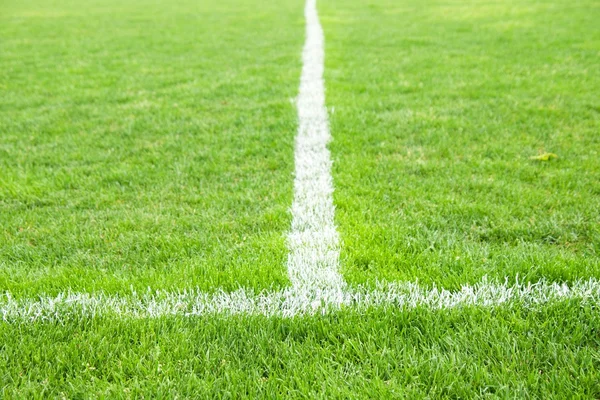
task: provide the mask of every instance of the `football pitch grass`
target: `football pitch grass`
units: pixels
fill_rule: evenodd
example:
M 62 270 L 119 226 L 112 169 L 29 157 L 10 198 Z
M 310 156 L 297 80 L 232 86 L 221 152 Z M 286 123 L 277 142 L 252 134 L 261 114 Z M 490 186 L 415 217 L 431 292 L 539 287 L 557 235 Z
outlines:
M 450 288 L 478 281 L 484 275 L 501 279 L 518 275 L 534 281 L 543 278 L 566 281 L 600 274 L 600 123 L 598 101 L 600 90 L 600 30 L 596 27 L 600 9 L 593 2 L 533 1 L 449 1 L 379 1 L 369 2 L 322 2 L 322 17 L 326 35 L 326 67 L 327 103 L 336 110 L 331 116 L 336 215 L 343 243 L 342 264 L 346 280 L 360 284 L 378 279 L 418 281 Z M 556 153 L 559 158 L 546 163 L 529 159 L 544 152 Z
M 298 56 L 304 37 L 303 5 L 292 1 L 269 6 L 239 1 L 208 2 L 101 1 L 93 2 L 63 1 L 52 3 L 15 1 L 2 5 L 2 109 L 1 198 L 3 207 L 0 246 L 0 286 L 17 296 L 61 292 L 68 287 L 78 291 L 102 290 L 112 292 L 147 288 L 176 289 L 188 287 L 233 289 L 242 286 L 265 288 L 287 286 L 285 236 L 291 221 L 288 211 L 292 200 L 293 146 L 297 117 L 290 101 L 297 93 L 301 62 Z
M 318 2 L 325 38 L 325 88 L 330 121 L 333 197 L 328 185 L 329 153 L 324 147 L 330 132 L 321 130 L 322 88 L 309 71 L 321 62 L 302 54 L 306 24 L 302 0 L 267 4 L 253 0 L 157 2 L 98 0 L 86 2 L 5 1 L 0 16 L 0 207 L 0 310 L 0 397 L 130 398 L 145 397 L 295 397 L 352 398 L 409 397 L 596 398 L 600 397 L 599 304 L 600 185 L 599 132 L 600 53 L 599 6 L 592 1 L 375 1 Z M 313 168 L 324 175 L 312 175 L 320 191 L 302 185 L 302 172 Z M 549 151 L 559 158 L 541 162 L 529 158 Z M 303 122 L 318 135 L 302 139 Z M 294 236 L 300 230 L 300 251 L 295 251 Z M 333 199 L 335 217 L 323 206 Z M 308 284 L 306 299 L 297 293 Z

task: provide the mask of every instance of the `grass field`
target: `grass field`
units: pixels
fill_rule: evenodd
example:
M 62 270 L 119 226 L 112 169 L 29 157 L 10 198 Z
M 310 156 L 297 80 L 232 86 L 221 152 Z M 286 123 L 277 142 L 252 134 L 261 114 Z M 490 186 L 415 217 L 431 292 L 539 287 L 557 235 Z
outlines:
M 332 118 L 335 194 L 338 224 L 345 244 L 342 250 L 345 276 L 350 282 L 365 283 L 379 279 L 412 280 L 452 287 L 480 280 L 483 275 L 500 278 L 519 276 L 535 281 L 543 277 L 561 281 L 600 275 L 600 117 L 598 98 L 600 91 L 600 29 L 596 28 L 600 11 L 596 2 L 530 1 L 465 2 L 461 1 L 380 1 L 348 1 L 341 10 L 337 2 L 323 1 L 322 14 L 327 40 L 326 80 L 329 105 L 335 109 Z M 546 152 L 556 153 L 559 159 L 543 162 L 528 159 Z
M 543 302 L 507 301 L 484 305 L 465 302 L 451 307 L 393 302 L 294 315 L 152 313 L 152 300 L 143 314 L 61 312 L 76 303 L 53 307 L 54 296 L 69 293 L 130 301 L 139 293 L 206 293 L 276 294 L 295 290 L 286 270 L 294 193 L 294 140 L 299 126 L 297 105 L 305 34 L 304 1 L 292 0 L 268 3 L 251 0 L 159 0 L 5 1 L 0 9 L 0 398 L 600 398 L 600 321 L 598 298 L 557 297 Z M 482 282 L 571 283 L 600 277 L 600 28 L 600 7 L 595 1 L 416 0 L 319 1 L 318 7 L 325 38 L 325 85 L 332 143 L 335 220 L 341 239 L 339 269 L 350 290 L 367 290 L 405 281 L 452 290 Z M 37 301 L 46 301 L 49 316 L 34 317 Z M 530 159 L 549 151 L 559 158 L 543 161 Z M 11 303 L 24 310 L 19 318 L 10 313 Z
M 117 292 L 129 289 L 201 287 L 206 290 L 244 286 L 264 288 L 286 285 L 284 233 L 289 229 L 288 209 L 292 198 L 293 144 L 297 116 L 289 99 L 296 95 L 301 63 L 298 56 L 303 40 L 302 4 L 291 2 L 262 7 L 258 14 L 253 3 L 236 1 L 210 2 L 183 1 L 174 6 L 165 2 L 107 1 L 88 1 L 84 11 L 79 1 L 35 2 L 6 2 L 2 5 L 0 76 L 1 183 L 0 286 L 16 295 L 32 295 L 40 292 L 57 293 L 69 287 L 79 291 L 101 290 Z
M 368 314 L 340 313 L 334 315 L 286 319 L 239 317 L 186 319 L 166 318 L 134 321 L 106 319 L 71 321 L 64 324 L 40 324 L 0 325 L 2 356 L 0 360 L 4 397 L 131 398 L 147 397 L 282 398 L 471 398 L 475 397 L 526 398 L 596 398 L 600 392 L 598 381 L 598 333 L 600 318 L 596 307 L 582 307 L 578 302 L 568 302 L 533 311 L 514 307 L 493 310 L 469 308 L 446 311 L 410 310 L 374 310 Z

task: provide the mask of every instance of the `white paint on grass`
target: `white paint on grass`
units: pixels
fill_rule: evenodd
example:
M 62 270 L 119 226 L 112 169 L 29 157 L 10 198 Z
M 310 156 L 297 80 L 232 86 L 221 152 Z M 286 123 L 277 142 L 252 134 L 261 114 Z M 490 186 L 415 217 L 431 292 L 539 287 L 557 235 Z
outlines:
M 327 111 L 325 105 L 323 74 L 324 66 L 324 39 L 316 8 L 316 0 L 307 0 L 305 8 L 306 28 L 306 40 L 302 54 L 303 64 L 297 106 L 299 123 L 295 146 L 295 167 L 294 198 L 292 206 L 292 227 L 288 239 L 289 254 L 287 264 L 288 271 L 294 290 L 299 293 L 303 292 L 310 297 L 312 291 L 325 291 L 330 294 L 341 295 L 345 282 L 338 271 L 339 259 L 339 236 L 334 223 L 333 186 L 331 171 L 331 160 L 327 145 L 331 138 L 329 132 Z
M 350 308 L 359 310 L 374 307 L 408 309 L 421 307 L 433 309 L 474 306 L 494 306 L 517 303 L 528 306 L 570 299 L 578 299 L 596 304 L 600 303 L 600 281 L 594 279 L 576 282 L 570 286 L 542 281 L 534 284 L 497 284 L 485 280 L 474 286 L 467 285 L 454 292 L 436 288 L 426 289 L 414 283 L 400 283 L 380 284 L 374 289 L 348 287 L 338 271 L 340 239 L 334 224 L 333 186 L 331 174 L 331 160 L 327 145 L 330 139 L 324 94 L 323 73 L 324 64 L 323 35 L 316 9 L 316 0 L 307 0 L 305 11 L 306 21 L 306 41 L 303 53 L 303 67 L 297 104 L 299 121 L 298 133 L 296 138 L 294 196 L 292 208 L 292 227 L 288 239 L 289 254 L 287 264 L 292 287 L 281 291 L 256 293 L 250 289 L 209 294 L 198 291 L 167 292 L 159 291 L 142 294 L 117 295 L 77 293 L 65 293 L 54 297 L 42 296 L 32 299 L 15 299 L 8 293 L 0 294 L 0 319 L 7 321 L 49 321 L 106 316 L 121 318 L 149 318 L 165 316 L 226 315 L 254 315 L 287 317 L 336 311 Z
M 153 318 L 167 316 L 234 315 L 252 315 L 286 317 L 302 315 L 325 314 L 346 309 L 365 310 L 374 307 L 404 311 L 416 308 L 433 309 L 443 309 L 463 307 L 494 307 L 514 304 L 529 307 L 572 299 L 578 299 L 587 304 L 600 304 L 600 281 L 592 279 L 576 282 L 571 285 L 545 282 L 507 284 L 494 283 L 484 280 L 475 285 L 466 285 L 456 292 L 437 288 L 427 289 L 413 283 L 380 284 L 376 289 L 358 288 L 346 288 L 341 295 L 339 291 L 327 292 L 298 292 L 292 288 L 283 291 L 254 293 L 250 290 L 240 290 L 230 293 L 208 294 L 196 291 L 185 291 L 178 293 L 159 291 L 142 294 L 133 293 L 127 296 L 83 293 L 62 294 L 55 297 L 42 297 L 35 299 L 15 299 L 7 295 L 0 295 L 0 319 L 9 322 L 61 321 L 102 316 L 122 318 Z

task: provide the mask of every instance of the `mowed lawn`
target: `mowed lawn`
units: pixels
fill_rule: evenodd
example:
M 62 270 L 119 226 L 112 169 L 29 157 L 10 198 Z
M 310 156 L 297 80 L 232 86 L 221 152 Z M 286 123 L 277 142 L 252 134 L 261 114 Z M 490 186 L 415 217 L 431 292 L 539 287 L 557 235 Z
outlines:
M 598 398 L 600 394 L 599 338 L 600 318 L 597 307 L 570 301 L 533 310 L 514 305 L 491 310 L 471 307 L 440 311 L 421 309 L 373 310 L 365 315 L 350 311 L 325 316 L 319 315 L 288 319 L 238 316 L 234 317 L 212 316 L 191 318 L 171 317 L 137 320 L 87 319 L 50 323 L 0 324 L 0 395 L 4 398 L 217 398 L 317 398 L 322 399 L 455 398 Z
M 484 275 L 502 280 L 506 277 L 536 281 L 542 278 L 559 281 L 600 276 L 600 6 L 597 1 L 540 0 L 498 1 L 420 1 L 404 0 L 344 1 L 322 0 L 321 14 L 326 37 L 326 86 L 332 126 L 336 216 L 343 242 L 343 274 L 352 283 L 370 283 L 380 280 L 407 280 L 453 288 L 479 281 Z M 547 162 L 529 160 L 548 151 L 559 156 Z
M 0 236 L 0 290 L 22 298 L 71 290 L 125 295 L 131 291 L 235 288 L 276 289 L 287 285 L 285 236 L 290 228 L 293 174 L 293 140 L 298 121 L 292 99 L 297 95 L 304 35 L 303 1 L 211 0 L 169 2 L 165 0 L 13 1 L 0 5 Z M 326 97 L 330 111 L 337 225 L 342 237 L 342 274 L 352 284 L 372 284 L 378 280 L 407 280 L 453 288 L 485 276 L 565 281 L 600 276 L 598 256 L 599 132 L 599 6 L 592 1 L 508 1 L 319 0 L 319 9 L 326 38 Z M 387 306 L 360 311 L 348 307 L 332 314 L 279 317 L 210 315 L 143 318 L 74 315 L 64 319 L 0 321 L 0 398 L 600 398 L 600 315 L 596 304 L 572 298 L 541 305 L 510 303 L 495 307 L 462 306 L 444 310 Z M 560 158 L 544 162 L 528 159 L 542 152 L 555 152 Z
M 190 288 L 231 290 L 242 286 L 260 289 L 287 286 L 285 234 L 289 228 L 293 175 L 293 145 L 297 116 L 291 98 L 296 97 L 301 64 L 298 54 L 303 42 L 304 23 L 301 3 L 288 1 L 275 4 L 230 0 L 215 2 L 185 0 L 174 3 L 167 1 L 57 1 L 3 1 L 0 16 L 0 288 L 18 296 L 58 293 L 65 290 L 117 292 L 152 289 L 176 290 Z

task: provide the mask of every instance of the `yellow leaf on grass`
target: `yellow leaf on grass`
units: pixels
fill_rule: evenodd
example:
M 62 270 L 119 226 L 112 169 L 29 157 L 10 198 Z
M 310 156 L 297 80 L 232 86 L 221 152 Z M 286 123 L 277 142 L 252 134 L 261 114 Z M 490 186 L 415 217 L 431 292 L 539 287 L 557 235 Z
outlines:
M 552 153 L 544 153 L 539 155 L 530 157 L 531 160 L 544 161 L 549 161 L 549 160 L 554 158 L 558 158 L 558 156 L 556 154 Z

